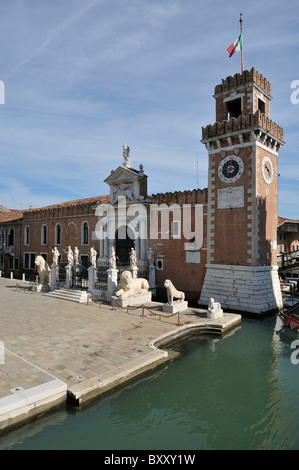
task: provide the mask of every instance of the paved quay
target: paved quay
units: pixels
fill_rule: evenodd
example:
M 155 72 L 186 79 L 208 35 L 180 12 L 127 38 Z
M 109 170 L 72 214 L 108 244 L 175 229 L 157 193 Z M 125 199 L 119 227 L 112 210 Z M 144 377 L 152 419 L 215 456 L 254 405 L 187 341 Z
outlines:
M 15 288 L 19 281 L 1 278 L 0 285 L 0 430 L 47 410 L 68 400 L 77 405 L 146 371 L 169 359 L 170 355 L 166 348 L 168 343 L 186 335 L 200 330 L 220 334 L 241 323 L 241 315 L 226 313 L 220 320 L 210 320 L 206 318 L 206 310 L 190 308 L 180 314 L 180 325 L 177 315 L 166 318 L 155 315 L 156 309 L 160 304 L 152 304 L 143 309 L 112 309 L 111 305 L 95 302 L 88 305 L 46 296 L 42 293 L 34 293 Z

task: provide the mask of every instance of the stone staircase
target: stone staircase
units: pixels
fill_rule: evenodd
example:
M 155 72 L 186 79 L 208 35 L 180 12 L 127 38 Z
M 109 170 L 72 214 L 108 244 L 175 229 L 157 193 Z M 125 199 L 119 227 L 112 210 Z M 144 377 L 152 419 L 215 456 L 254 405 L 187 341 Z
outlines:
M 63 300 L 67 300 L 79 303 L 86 303 L 88 302 L 89 294 L 85 291 L 78 290 L 72 289 L 57 289 L 44 294 L 46 296 L 58 298 Z

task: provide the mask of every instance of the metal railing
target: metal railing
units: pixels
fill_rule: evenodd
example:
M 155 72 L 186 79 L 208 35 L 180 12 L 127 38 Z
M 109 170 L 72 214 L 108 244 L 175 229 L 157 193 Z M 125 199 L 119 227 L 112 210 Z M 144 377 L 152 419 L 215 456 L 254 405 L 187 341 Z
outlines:
M 152 315 L 158 316 L 161 322 L 161 318 L 170 318 L 176 315 L 178 315 L 178 321 L 177 325 L 180 326 L 180 313 L 179 311 L 171 314 L 166 314 L 160 311 L 161 310 L 157 311 L 162 307 L 159 306 L 153 309 L 153 307 L 149 308 L 143 304 L 139 306 L 134 307 L 128 306 L 125 307 L 115 306 L 115 299 L 111 299 L 111 304 L 112 310 L 121 309 L 126 309 L 128 314 L 130 310 L 131 311 L 135 311 L 139 309 L 143 310 L 141 311 L 141 317 L 145 317 L 145 310 L 149 311 Z

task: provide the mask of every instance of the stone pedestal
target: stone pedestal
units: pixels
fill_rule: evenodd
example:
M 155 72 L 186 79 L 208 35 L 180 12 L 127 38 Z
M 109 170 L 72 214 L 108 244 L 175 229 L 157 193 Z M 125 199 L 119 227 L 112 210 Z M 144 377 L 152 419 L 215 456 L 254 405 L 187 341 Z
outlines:
M 136 265 L 135 267 L 131 267 L 132 278 L 135 279 L 138 277 L 138 271 L 139 269 Z
M 96 275 L 96 267 L 92 266 L 91 265 L 88 269 L 88 291 L 93 291 L 95 287 Z
M 163 307 L 163 312 L 166 313 L 173 314 L 186 310 L 188 307 L 188 302 L 186 301 L 176 301 L 172 303 L 174 304 L 164 304 Z
M 110 294 L 114 294 L 117 289 L 117 284 L 118 270 L 112 268 L 107 270 L 108 289 L 108 293 Z
M 143 305 L 146 303 L 151 302 L 152 298 L 152 296 L 151 292 L 146 292 L 139 294 L 133 295 L 129 297 L 123 297 L 125 298 L 120 297 L 112 296 L 111 302 L 113 306 L 118 307 L 139 306 Z
M 227 310 L 244 312 L 256 314 L 263 314 L 277 311 L 283 305 L 278 272 L 277 266 L 259 266 L 259 267 L 227 265 L 218 265 L 208 264 L 203 286 L 198 304 L 207 306 L 211 297 L 221 303 L 221 307 Z
M 154 265 L 150 265 L 148 266 L 149 272 L 149 287 L 151 291 L 154 296 L 156 295 L 156 268 Z
M 57 287 L 59 279 L 59 267 L 58 265 L 53 263 L 51 266 L 51 290 L 55 290 Z
M 66 289 L 68 289 L 72 287 L 72 265 L 68 265 L 65 267 L 66 271 Z

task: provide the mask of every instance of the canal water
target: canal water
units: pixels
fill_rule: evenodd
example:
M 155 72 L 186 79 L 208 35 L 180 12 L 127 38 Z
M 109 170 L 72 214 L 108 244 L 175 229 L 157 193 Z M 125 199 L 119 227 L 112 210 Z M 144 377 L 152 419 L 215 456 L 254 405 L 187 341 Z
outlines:
M 171 347 L 181 353 L 177 358 L 161 366 L 157 369 L 78 409 L 62 408 L 4 434 L 0 438 L 0 449 L 44 449 L 154 450 L 279 449 L 299 450 L 299 363 L 293 341 L 299 338 L 299 333 L 281 328 L 281 322 L 276 316 L 260 320 L 242 318 L 242 324 L 222 336 L 207 334 L 196 335 Z

